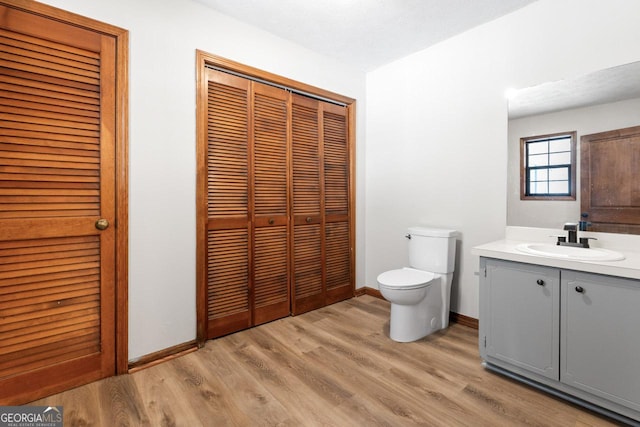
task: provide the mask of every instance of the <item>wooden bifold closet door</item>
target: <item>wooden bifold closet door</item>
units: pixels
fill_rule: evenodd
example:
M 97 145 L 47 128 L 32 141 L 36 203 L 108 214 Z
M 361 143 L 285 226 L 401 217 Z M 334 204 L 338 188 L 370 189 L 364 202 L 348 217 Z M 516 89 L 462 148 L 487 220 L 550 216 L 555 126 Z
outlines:
M 293 299 L 292 314 L 300 314 L 351 297 L 353 293 L 351 269 L 349 219 L 349 157 L 346 107 L 294 94 L 292 107 L 293 195 Z
M 353 296 L 349 199 L 349 156 L 347 114 L 345 107 L 299 95 L 284 89 L 253 81 L 221 71 L 205 69 L 207 113 L 206 190 L 206 338 L 212 338 L 290 315 L 304 312 Z
M 288 252 L 289 245 L 288 226 L 289 195 L 288 190 L 288 95 L 286 91 L 213 70 L 207 70 L 208 91 L 208 195 L 207 277 L 208 337 L 215 337 L 286 316 L 290 310 L 288 273 L 289 269 Z

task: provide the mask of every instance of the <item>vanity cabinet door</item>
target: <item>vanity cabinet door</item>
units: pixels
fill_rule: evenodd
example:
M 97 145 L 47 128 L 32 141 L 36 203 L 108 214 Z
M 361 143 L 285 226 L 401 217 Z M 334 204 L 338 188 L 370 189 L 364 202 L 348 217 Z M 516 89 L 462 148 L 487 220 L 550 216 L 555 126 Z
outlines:
M 559 287 L 560 277 L 559 270 L 552 268 L 486 258 L 481 258 L 480 303 L 480 351 L 482 358 L 492 363 L 505 362 L 529 372 L 535 373 L 555 380 L 559 380 Z
M 638 411 L 640 406 L 640 282 L 636 280 L 617 278 L 593 274 L 562 270 L 562 311 L 563 315 L 561 334 L 561 382 Z

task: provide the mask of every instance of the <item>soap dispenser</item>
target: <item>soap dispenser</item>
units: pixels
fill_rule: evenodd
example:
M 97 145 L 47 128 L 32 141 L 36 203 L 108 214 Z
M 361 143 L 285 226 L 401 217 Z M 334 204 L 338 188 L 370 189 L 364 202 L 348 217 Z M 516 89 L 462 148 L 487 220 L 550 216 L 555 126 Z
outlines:
M 582 214 L 581 212 L 581 218 L 579 222 L 579 231 L 587 231 L 587 227 L 591 225 L 591 223 L 587 221 L 587 219 L 589 215 L 587 212 L 583 212 Z

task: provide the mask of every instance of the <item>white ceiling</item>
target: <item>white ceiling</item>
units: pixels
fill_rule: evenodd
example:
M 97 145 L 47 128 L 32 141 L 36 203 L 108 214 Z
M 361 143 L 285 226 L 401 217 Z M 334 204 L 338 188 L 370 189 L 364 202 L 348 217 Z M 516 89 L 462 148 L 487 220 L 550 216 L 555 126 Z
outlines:
M 590 106 L 636 98 L 640 98 L 640 62 L 635 62 L 559 81 L 544 83 L 536 86 L 515 91 L 509 98 L 509 119 L 512 119 L 570 109 Z
M 380 66 L 426 48 L 469 29 L 505 15 L 537 0 L 195 0 L 222 13 L 294 42 L 314 51 L 334 58 L 364 71 L 370 71 Z

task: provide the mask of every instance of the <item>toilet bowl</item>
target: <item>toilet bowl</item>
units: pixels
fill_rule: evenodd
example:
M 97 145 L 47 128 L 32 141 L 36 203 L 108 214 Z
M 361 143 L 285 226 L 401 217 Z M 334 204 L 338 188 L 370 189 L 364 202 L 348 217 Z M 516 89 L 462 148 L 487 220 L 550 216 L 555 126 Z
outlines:
M 395 341 L 402 342 L 414 341 L 423 337 L 427 334 L 426 326 L 427 322 L 426 317 L 427 313 L 424 304 L 428 292 L 435 277 L 433 273 L 404 267 L 406 268 L 388 271 L 379 275 L 377 279 L 382 296 L 391 303 L 390 337 Z
M 381 273 L 377 278 L 380 291 L 383 297 L 391 303 L 389 337 L 395 341 L 402 342 L 416 341 L 438 330 L 448 327 L 449 319 L 450 293 L 455 254 L 455 239 L 457 231 L 418 227 L 411 227 L 406 237 L 409 239 L 409 252 L 410 266 Z

